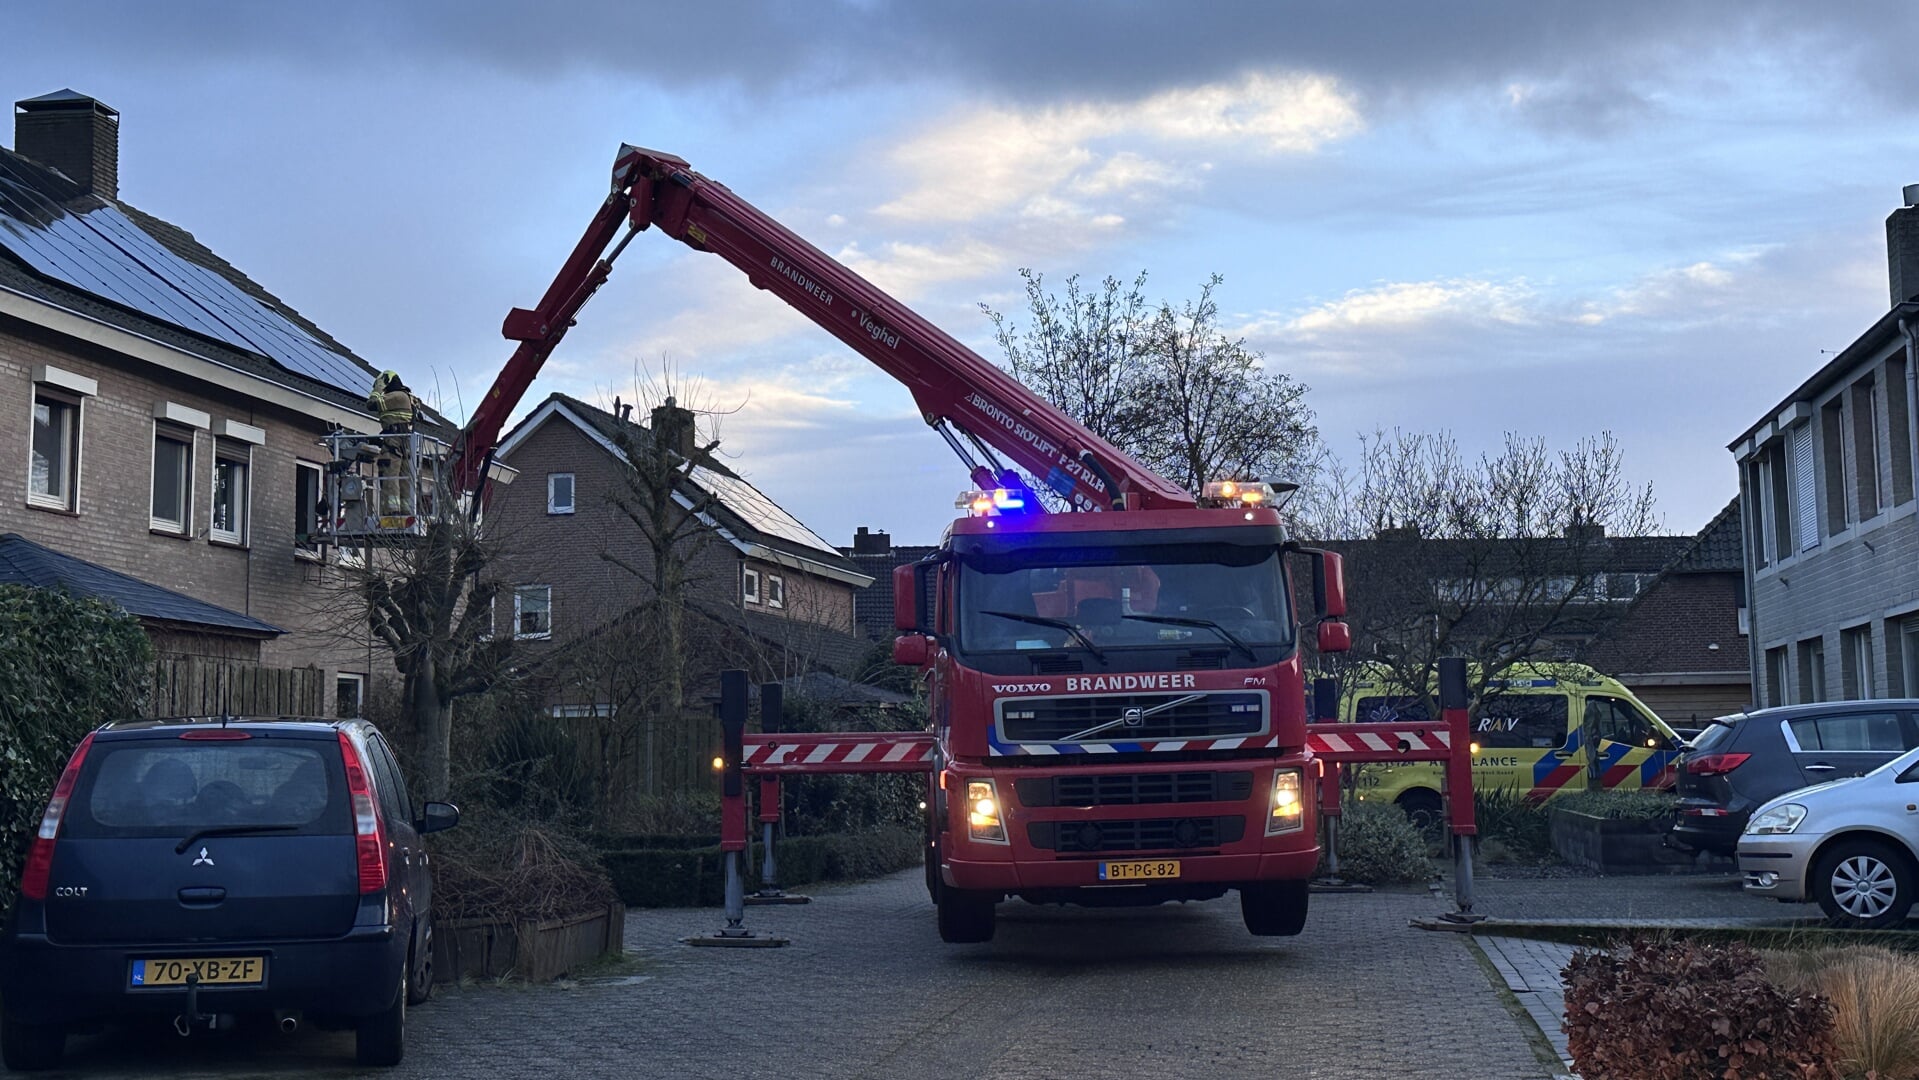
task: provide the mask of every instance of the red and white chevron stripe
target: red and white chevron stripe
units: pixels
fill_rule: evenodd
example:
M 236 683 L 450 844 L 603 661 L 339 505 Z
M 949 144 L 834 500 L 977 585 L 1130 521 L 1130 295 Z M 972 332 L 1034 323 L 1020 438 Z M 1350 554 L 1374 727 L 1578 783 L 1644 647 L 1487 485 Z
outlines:
M 1450 749 L 1450 732 L 1441 725 L 1349 724 L 1308 725 L 1308 747 L 1316 755 L 1338 763 L 1394 761 L 1443 761 Z
M 743 769 L 749 773 L 778 773 L 923 772 L 930 768 L 935 749 L 934 735 L 927 733 L 828 732 L 746 735 L 743 748 Z

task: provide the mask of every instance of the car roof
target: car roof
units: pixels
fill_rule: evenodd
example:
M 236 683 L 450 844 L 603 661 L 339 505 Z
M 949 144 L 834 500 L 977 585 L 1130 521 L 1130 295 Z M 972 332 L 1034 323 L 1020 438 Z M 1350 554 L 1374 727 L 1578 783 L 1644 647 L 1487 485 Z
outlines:
M 365 720 L 294 716 L 186 716 L 148 719 L 114 721 L 102 726 L 98 731 L 104 735 L 137 735 L 175 732 L 193 727 L 223 727 L 249 731 L 318 734 L 350 728 L 367 726 Z
M 1890 698 L 1886 699 L 1859 699 L 1777 706 L 1726 715 L 1719 719 L 1734 721 L 1744 718 L 1775 720 L 1791 720 L 1805 717 L 1891 710 L 1919 711 L 1919 698 Z

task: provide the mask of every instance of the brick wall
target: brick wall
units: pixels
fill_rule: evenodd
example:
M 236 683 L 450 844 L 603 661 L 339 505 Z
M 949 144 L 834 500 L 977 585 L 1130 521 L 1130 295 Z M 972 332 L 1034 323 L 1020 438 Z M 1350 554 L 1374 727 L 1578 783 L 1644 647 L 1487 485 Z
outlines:
M 318 666 L 326 669 L 329 703 L 334 671 L 391 675 L 391 662 L 376 653 L 369 659 L 367 634 L 340 599 L 341 576 L 320 563 L 296 557 L 293 540 L 295 460 L 323 461 L 317 440 L 325 429 L 321 421 L 16 321 L 0 319 L 0 532 L 15 532 L 36 543 L 281 627 L 290 632 L 260 645 L 259 660 L 270 666 Z M 168 536 L 150 531 L 155 402 L 168 401 L 265 430 L 265 442 L 250 451 L 248 544 L 240 548 L 209 540 L 215 437 L 206 431 L 194 432 L 190 536 Z M 45 363 L 98 381 L 98 393 L 82 403 L 77 513 L 72 514 L 31 507 L 26 500 L 34 366 Z

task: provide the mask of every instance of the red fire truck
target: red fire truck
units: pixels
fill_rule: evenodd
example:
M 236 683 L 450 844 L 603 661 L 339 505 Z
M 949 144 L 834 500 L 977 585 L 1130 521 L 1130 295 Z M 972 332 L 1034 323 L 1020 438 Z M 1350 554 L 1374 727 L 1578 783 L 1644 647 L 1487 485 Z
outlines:
M 1349 647 L 1340 557 L 1289 540 L 1270 483 L 1225 477 L 1191 494 L 1148 470 L 912 311 L 675 156 L 625 145 L 616 156 L 610 193 L 538 308 L 513 310 L 502 329 L 520 345 L 468 425 L 439 463 L 420 466 L 459 494 L 479 494 L 504 419 L 633 236 L 649 227 L 727 261 L 907 386 L 925 419 L 961 457 L 972 482 L 936 555 L 895 573 L 897 659 L 926 673 L 933 730 L 884 738 L 748 736 L 746 769 L 759 773 L 928 771 L 927 882 L 945 941 L 977 942 L 993 936 L 996 904 L 1006 897 L 1099 906 L 1216 898 L 1237 891 L 1247 929 L 1258 936 L 1299 934 L 1317 859 L 1320 782 L 1328 760 L 1391 760 L 1445 746 L 1444 731 L 1368 731 L 1381 725 L 1343 725 L 1330 744 L 1309 741 L 1300 638 L 1311 630 L 1321 654 Z

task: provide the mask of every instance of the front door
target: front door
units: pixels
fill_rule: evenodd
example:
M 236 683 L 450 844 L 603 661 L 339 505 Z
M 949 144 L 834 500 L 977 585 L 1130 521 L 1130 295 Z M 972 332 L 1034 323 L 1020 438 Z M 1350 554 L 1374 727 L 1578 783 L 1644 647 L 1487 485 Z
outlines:
M 1671 778 L 1666 775 L 1667 764 L 1676 756 L 1676 749 L 1635 704 L 1625 699 L 1601 694 L 1585 694 L 1584 699 L 1584 727 L 1587 734 L 1589 773 L 1594 788 L 1613 790 L 1670 786 Z

